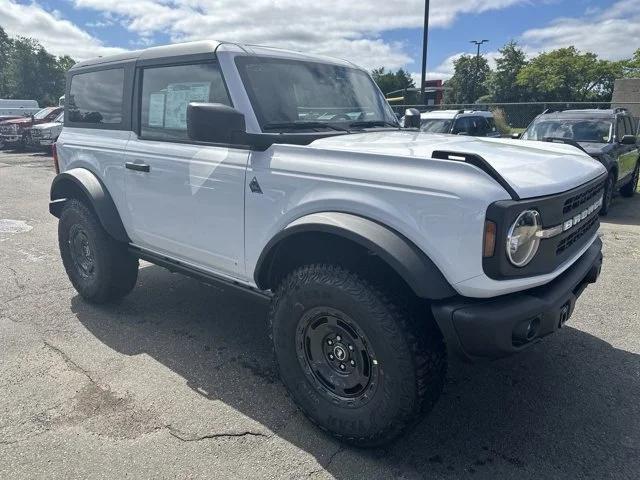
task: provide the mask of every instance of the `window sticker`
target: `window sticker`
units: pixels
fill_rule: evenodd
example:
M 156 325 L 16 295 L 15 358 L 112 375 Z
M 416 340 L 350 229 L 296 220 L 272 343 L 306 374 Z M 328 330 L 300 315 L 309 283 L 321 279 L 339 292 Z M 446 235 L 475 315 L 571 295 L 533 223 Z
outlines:
M 208 102 L 211 83 L 197 82 L 191 82 L 189 83 L 183 83 L 169 84 L 167 88 L 164 113 L 164 127 L 169 129 L 186 130 L 187 126 L 186 119 L 186 112 L 188 103 L 193 102 Z
M 165 105 L 165 100 L 166 96 L 165 93 L 151 93 L 149 101 L 149 106 L 148 125 L 151 127 L 164 127 Z

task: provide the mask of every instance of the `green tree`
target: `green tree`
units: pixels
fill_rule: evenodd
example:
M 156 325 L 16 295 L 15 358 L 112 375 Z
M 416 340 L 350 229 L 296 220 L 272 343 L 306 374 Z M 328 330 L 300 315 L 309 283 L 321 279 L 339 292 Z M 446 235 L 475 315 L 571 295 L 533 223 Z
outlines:
M 499 50 L 500 56 L 496 58 L 496 69 L 491 74 L 488 81 L 488 86 L 491 99 L 496 102 L 519 102 L 527 100 L 527 93 L 525 88 L 517 84 L 516 80 L 519 73 L 527 64 L 526 54 L 518 45 L 515 41 L 510 41 Z
M 8 80 L 8 74 L 7 67 L 12 46 L 12 42 L 11 40 L 2 27 L 0 27 L 0 98 L 8 96 L 8 90 L 7 86 Z
M 403 69 L 400 69 L 395 72 L 390 71 L 386 71 L 384 67 L 382 67 L 372 71 L 372 76 L 374 80 L 385 95 L 391 92 L 408 88 L 415 88 L 415 83 L 410 74 Z
M 475 103 L 477 99 L 488 94 L 487 81 L 491 72 L 490 68 L 486 59 L 482 56 L 478 57 L 470 55 L 463 55 L 454 61 L 454 75 L 445 84 L 445 103 L 462 104 L 468 104 Z
M 609 101 L 613 91 L 614 80 L 624 74 L 624 63 L 599 60 L 594 53 L 582 53 L 572 46 L 543 53 L 531 60 L 517 75 L 517 85 L 528 90 L 531 101 L 559 101 L 563 102 L 586 101 Z
M 5 32 L 0 29 L 0 60 L 4 56 L 3 60 L 0 64 L 0 96 L 9 98 L 28 99 L 36 99 L 41 106 L 50 105 L 56 105 L 60 96 L 64 94 L 66 72 L 75 62 L 68 56 L 57 57 L 49 53 L 40 43 L 33 39 L 20 37 L 3 41 L 6 36 Z M 3 50 L 3 45 L 9 46 Z

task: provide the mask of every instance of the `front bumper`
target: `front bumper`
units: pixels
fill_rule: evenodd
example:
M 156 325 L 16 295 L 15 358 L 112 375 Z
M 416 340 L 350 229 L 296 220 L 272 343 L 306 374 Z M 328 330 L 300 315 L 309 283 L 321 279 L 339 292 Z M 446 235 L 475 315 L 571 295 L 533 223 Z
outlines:
M 490 299 L 476 299 L 459 297 L 432 304 L 432 312 L 445 338 L 449 350 L 456 355 L 470 361 L 486 358 L 498 358 L 521 351 L 562 327 L 574 310 L 576 301 L 588 284 L 595 283 L 600 273 L 602 262 L 602 242 L 598 237 L 579 259 L 561 275 L 546 285 L 532 289 Z

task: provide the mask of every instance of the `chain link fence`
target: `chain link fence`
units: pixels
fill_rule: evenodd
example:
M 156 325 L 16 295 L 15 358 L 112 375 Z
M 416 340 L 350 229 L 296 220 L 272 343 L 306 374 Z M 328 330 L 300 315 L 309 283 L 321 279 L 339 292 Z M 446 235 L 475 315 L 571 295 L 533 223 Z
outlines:
M 609 102 L 525 102 L 523 103 L 500 103 L 466 104 L 418 105 L 391 105 L 396 114 L 404 115 L 406 108 L 415 108 L 422 112 L 438 110 L 474 110 L 491 111 L 495 117 L 496 125 L 503 135 L 523 131 L 536 116 L 547 110 L 558 110 L 608 109 L 614 107 L 625 107 L 636 117 L 640 116 L 640 102 L 627 102 L 623 104 L 613 104 Z

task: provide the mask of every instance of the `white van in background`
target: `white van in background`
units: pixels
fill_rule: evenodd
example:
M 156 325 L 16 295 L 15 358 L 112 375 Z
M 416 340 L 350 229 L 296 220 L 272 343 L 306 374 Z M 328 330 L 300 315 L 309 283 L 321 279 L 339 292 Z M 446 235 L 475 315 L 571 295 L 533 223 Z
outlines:
M 11 118 L 15 118 L 21 116 L 34 114 L 41 110 L 36 100 L 0 99 L 0 121 Z

